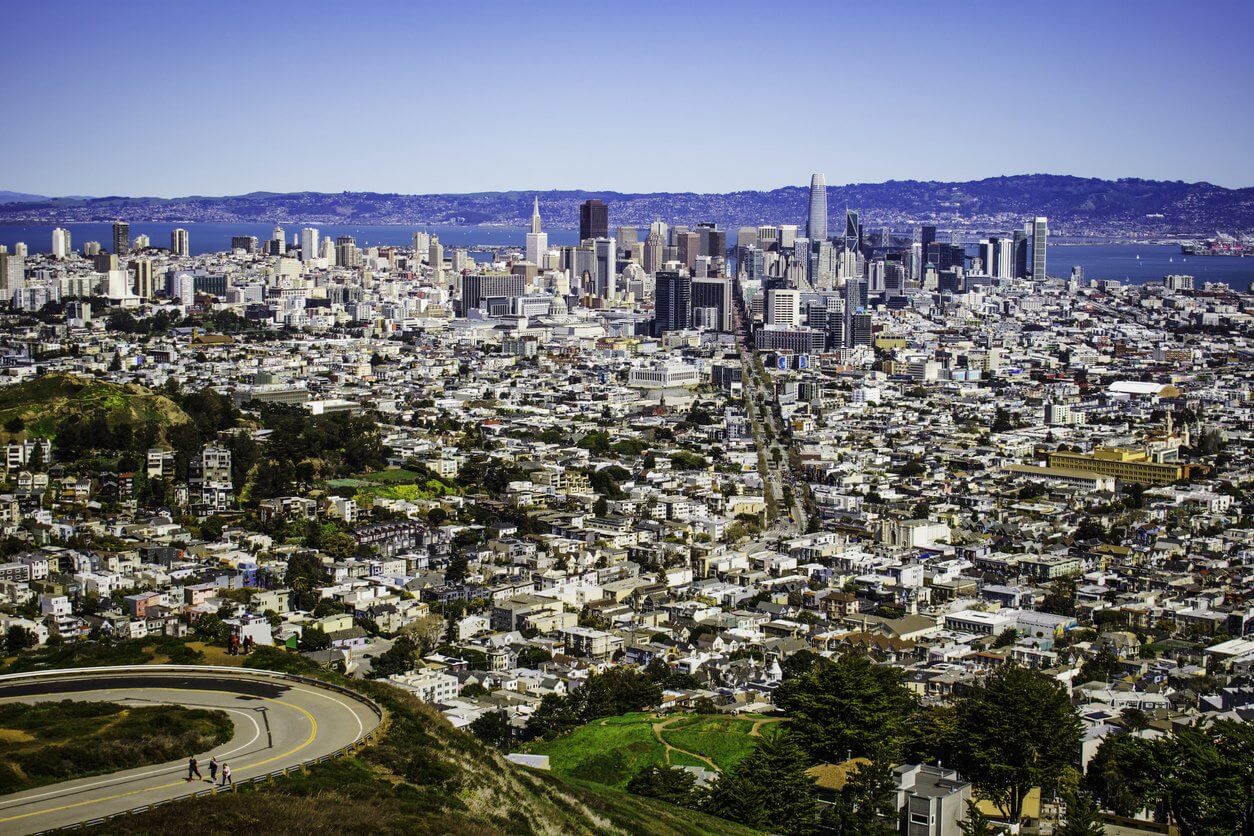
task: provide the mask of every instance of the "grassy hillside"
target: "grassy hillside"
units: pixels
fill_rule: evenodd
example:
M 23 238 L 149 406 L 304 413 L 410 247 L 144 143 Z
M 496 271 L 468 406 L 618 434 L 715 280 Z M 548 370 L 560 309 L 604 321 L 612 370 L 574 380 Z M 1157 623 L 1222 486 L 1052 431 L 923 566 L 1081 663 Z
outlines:
M 605 787 L 514 766 L 472 736 L 453 728 L 438 712 L 398 689 L 375 682 L 350 682 L 313 665 L 301 657 L 266 648 L 251 655 L 245 664 L 330 678 L 368 694 L 389 709 L 389 726 L 383 739 L 356 755 L 312 767 L 307 773 L 259 787 L 242 787 L 237 795 L 181 801 L 130 818 L 115 820 L 96 829 L 108 833 L 184 833 L 192 821 L 198 830 L 209 832 L 373 833 L 509 834 L 657 834 L 661 836 L 696 836 L 700 834 L 749 834 L 756 832 L 716 818 Z
M 622 788 L 637 773 L 650 765 L 697 766 L 725 771 L 751 752 L 762 734 L 771 734 L 780 720 L 753 715 L 734 717 L 719 715 L 673 715 L 662 717 L 648 713 L 631 713 L 592 722 L 554 740 L 530 744 L 528 751 L 549 756 L 552 770 L 556 775 Z
M 163 763 L 209 749 L 231 739 L 234 727 L 225 712 L 164 705 L 132 707 L 112 703 L 65 701 L 30 704 L 17 702 L 0 705 L 0 793 L 9 793 L 43 785 L 150 764 Z
M 18 418 L 25 426 L 24 435 L 55 439 L 59 427 L 69 420 L 78 420 L 86 424 L 101 421 L 110 429 L 123 425 L 137 426 L 143 423 L 151 423 L 163 428 L 188 422 L 190 418 L 169 398 L 135 384 L 121 385 L 65 374 L 52 374 L 0 388 L 0 428 Z M 24 434 L 4 431 L 5 438 L 19 437 Z

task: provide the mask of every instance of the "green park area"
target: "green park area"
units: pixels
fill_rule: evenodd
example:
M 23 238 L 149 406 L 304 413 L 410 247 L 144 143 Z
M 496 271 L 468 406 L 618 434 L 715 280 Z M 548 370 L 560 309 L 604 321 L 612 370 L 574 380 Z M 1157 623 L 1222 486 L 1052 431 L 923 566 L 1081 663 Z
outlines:
M 457 487 L 430 473 L 424 473 L 404 468 L 391 468 L 360 475 L 349 478 L 330 480 L 327 485 L 332 491 L 342 495 L 350 488 L 360 503 L 367 498 L 413 501 L 434 499 L 459 493 Z
M 722 772 L 732 767 L 749 754 L 761 739 L 779 727 L 782 719 L 751 715 L 658 715 L 641 711 L 592 721 L 556 739 L 531 743 L 528 752 L 550 756 L 550 769 L 559 776 L 622 788 L 640 771 L 650 766 L 697 766 Z
M 20 702 L 0 703 L 0 795 L 67 780 L 180 759 L 203 752 L 231 739 L 234 726 L 225 712 L 163 705 L 131 706 L 112 703 L 65 700 L 29 704 Z

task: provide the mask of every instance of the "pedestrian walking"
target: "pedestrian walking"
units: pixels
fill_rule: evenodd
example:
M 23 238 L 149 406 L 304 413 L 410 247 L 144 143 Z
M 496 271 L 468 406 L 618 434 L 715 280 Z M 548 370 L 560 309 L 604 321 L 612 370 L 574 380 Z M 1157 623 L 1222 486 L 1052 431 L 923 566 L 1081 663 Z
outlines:
M 218 767 L 219 767 L 215 757 L 212 757 L 208 767 L 209 771 L 210 782 L 213 783 L 217 778 Z
M 201 779 L 202 777 L 198 767 L 198 763 L 196 757 L 192 756 L 189 760 L 188 765 L 188 775 L 187 780 L 189 781 L 193 780 L 193 776 L 197 779 Z
M 225 761 L 222 765 L 220 786 L 225 786 L 229 784 L 233 786 L 233 781 L 230 767 Z

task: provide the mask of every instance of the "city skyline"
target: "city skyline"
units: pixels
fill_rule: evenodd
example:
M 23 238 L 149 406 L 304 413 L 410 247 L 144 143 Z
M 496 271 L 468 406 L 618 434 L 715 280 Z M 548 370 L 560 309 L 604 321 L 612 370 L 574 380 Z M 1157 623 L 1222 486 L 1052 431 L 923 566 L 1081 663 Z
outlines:
M 786 49 L 787 40 L 745 38 L 760 22 L 753 7 L 732 3 L 711 15 L 700 9 L 640 8 L 637 38 L 619 37 L 619 53 L 582 61 L 583 46 L 617 18 L 560 3 L 537 10 L 493 6 L 490 29 L 454 10 L 376 1 L 327 30 L 331 6 L 217 6 L 213 12 L 132 4 L 115 11 L 81 3 L 15 8 L 9 22 L 13 31 L 46 36 L 17 38 L 0 59 L 5 94 L 17 104 L 65 100 L 74 106 L 40 110 L 37 129 L 0 135 L 0 158 L 10 163 L 3 189 L 44 194 L 186 195 L 308 190 L 425 193 L 579 187 L 634 192 L 772 188 L 824 170 L 831 185 L 896 179 L 965 180 L 1020 171 L 1048 171 L 1105 178 L 1136 177 L 1247 186 L 1254 159 L 1247 141 L 1254 117 L 1238 106 L 1253 65 L 1239 38 L 1254 16 L 1246 5 L 1215 4 L 1210 17 L 1224 26 L 1172 27 L 1174 8 L 1162 3 L 1092 7 L 1061 3 L 1030 26 L 993 4 L 970 4 L 938 14 L 908 5 L 897 16 L 862 7 L 840 11 L 841 50 Z M 708 131 L 687 146 L 649 125 L 668 112 L 686 84 L 737 113 L 731 130 Z M 620 121 L 587 131 L 569 127 L 596 98 L 613 99 Z M 780 132 L 770 115 L 776 106 L 799 106 L 807 112 L 807 131 Z M 816 4 L 799 6 L 779 23 L 833 23 L 833 13 Z M 330 31 L 329 50 L 354 57 L 328 75 L 318 36 Z M 538 98 L 546 105 L 494 117 L 490 107 Z M 833 91 L 825 79 L 837 72 L 852 79 L 855 96 Z M 107 72 L 100 72 L 101 44 L 114 42 L 144 47 L 108 51 Z M 508 61 L 467 60 L 498 47 Z M 1164 116 L 1185 116 L 1188 127 L 1168 128 Z M 421 51 L 392 47 L 422 35 Z M 41 60 L 49 42 L 57 46 L 58 61 Z M 649 165 L 609 165 L 615 159 L 649 161 Z M 548 49 L 516 49 L 527 43 L 550 44 Z M 866 107 L 886 115 L 867 120 Z

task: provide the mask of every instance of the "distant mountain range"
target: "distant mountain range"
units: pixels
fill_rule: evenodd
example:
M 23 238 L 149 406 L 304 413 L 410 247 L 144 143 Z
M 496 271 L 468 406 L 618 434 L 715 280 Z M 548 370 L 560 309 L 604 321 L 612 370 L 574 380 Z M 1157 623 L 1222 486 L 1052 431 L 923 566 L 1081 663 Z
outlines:
M 281 193 L 263 192 L 221 197 L 49 197 L 0 191 L 0 222 L 58 223 L 103 221 L 344 223 L 425 225 L 458 224 L 525 225 L 530 217 L 533 197 L 538 195 L 546 229 L 576 227 L 579 203 L 593 197 L 607 202 L 611 226 L 642 226 L 657 218 L 673 223 L 716 222 L 727 227 L 773 223 L 805 224 L 808 187 L 791 186 L 769 191 L 743 191 L 720 194 L 680 193 L 625 193 L 606 191 L 523 191 L 409 195 L 366 192 L 321 193 L 313 192 Z M 1243 232 L 1254 230 L 1254 188 L 1228 189 L 1206 183 L 1125 179 L 1112 181 L 1035 173 L 965 182 L 898 181 L 828 187 L 829 215 L 833 232 L 842 228 L 845 207 L 858 210 L 866 227 L 887 226 L 898 230 L 930 222 L 948 230 L 1006 230 L 1034 215 L 1047 215 L 1055 232 L 1073 235 L 1205 235 L 1214 231 Z

